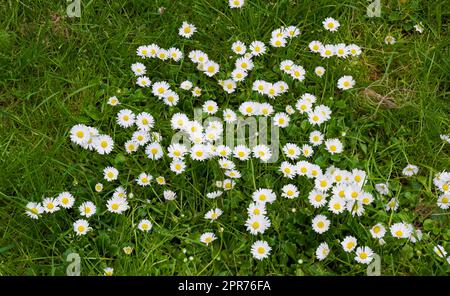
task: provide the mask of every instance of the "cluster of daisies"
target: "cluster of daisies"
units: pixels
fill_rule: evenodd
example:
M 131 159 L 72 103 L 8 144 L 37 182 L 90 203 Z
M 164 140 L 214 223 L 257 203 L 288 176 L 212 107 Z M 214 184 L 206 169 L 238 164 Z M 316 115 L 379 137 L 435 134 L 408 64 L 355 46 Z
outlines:
M 114 146 L 114 140 L 110 136 L 105 134 L 101 134 L 96 128 L 82 124 L 77 124 L 72 127 L 70 131 L 70 138 L 72 142 L 80 146 L 84 149 L 93 150 L 100 154 L 109 154 L 113 150 Z
M 315 94 L 303 93 L 297 100 L 294 106 L 287 105 L 284 112 L 277 112 L 269 102 L 243 101 L 236 112 L 230 108 L 223 109 L 222 121 L 215 117 L 205 121 L 191 120 L 187 114 L 178 112 L 172 115 L 170 121 L 171 128 L 184 139 L 183 143 L 173 141 L 168 147 L 162 147 L 162 135 L 154 131 L 155 119 L 149 112 L 136 113 L 129 109 L 122 109 L 117 112 L 116 124 L 126 130 L 136 128 L 123 145 L 127 154 L 139 153 L 140 146 L 148 160 L 155 161 L 168 157 L 170 170 L 175 175 L 183 174 L 192 162 L 204 162 L 211 159 L 216 160 L 225 177 L 215 182 L 217 190 L 206 194 L 207 199 L 217 199 L 234 188 L 242 176 L 238 164 L 254 159 L 267 164 L 276 153 L 273 147 L 263 144 L 250 144 L 224 145 L 221 141 L 225 132 L 224 124 L 237 124 L 240 118 L 237 112 L 246 118 L 259 116 L 271 117 L 273 125 L 280 128 L 288 127 L 296 113 L 307 118 L 313 130 L 308 135 L 308 142 L 300 144 L 287 143 L 281 148 L 284 158 L 278 169 L 287 184 L 283 184 L 279 193 L 269 188 L 255 188 L 249 199 L 245 227 L 252 236 L 260 238 L 271 226 L 269 209 L 279 196 L 286 199 L 298 199 L 303 194 L 316 213 L 311 219 L 311 228 L 319 237 L 332 227 L 332 217 L 346 215 L 355 219 L 364 215 L 367 207 L 373 205 L 375 197 L 367 189 L 367 173 L 359 169 L 347 170 L 331 166 L 323 168 L 312 161 L 312 156 L 322 149 L 331 155 L 343 153 L 343 143 L 337 138 L 327 138 L 318 128 L 324 123 L 330 120 L 332 111 L 327 105 L 318 104 Z M 267 46 L 261 41 L 256 40 L 248 44 L 238 40 L 233 43 L 231 49 L 237 56 L 228 80 L 217 80 L 225 92 L 234 94 L 238 83 L 246 79 L 255 66 L 252 59 L 267 53 Z M 70 129 L 70 140 L 85 149 L 94 150 L 101 154 L 110 154 L 114 147 L 114 141 L 110 136 L 102 134 L 95 128 L 78 123 Z M 146 75 L 147 69 L 143 63 L 137 62 L 130 66 L 140 87 L 150 89 L 154 96 L 168 106 L 176 106 L 180 98 L 167 81 L 152 82 Z M 395 239 L 404 239 L 414 243 L 421 240 L 423 234 L 411 224 L 403 221 L 391 224 L 377 223 L 369 228 L 367 232 L 382 246 L 387 232 Z M 26 213 L 30 218 L 37 219 L 45 213 L 54 213 L 62 208 L 71 209 L 75 203 L 75 197 L 67 191 L 54 198 L 44 198 L 41 203 L 29 202 L 26 206 Z M 343 58 L 360 56 L 361 48 L 354 44 L 323 44 L 319 41 L 313 41 L 308 45 L 311 52 L 318 53 L 324 58 L 335 56 Z M 133 193 L 127 193 L 126 187 L 117 186 L 103 205 L 110 214 L 120 215 L 126 213 L 132 206 Z M 360 245 L 356 237 L 347 234 L 339 243 L 345 253 L 353 253 L 356 263 L 369 264 L 376 255 L 369 246 Z M 165 61 L 170 59 L 177 62 L 184 58 L 183 52 L 175 47 L 165 49 L 154 44 L 139 47 L 136 54 L 143 59 L 156 58 Z M 98 212 L 95 203 L 91 201 L 83 201 L 77 206 L 81 217 L 73 223 L 73 231 L 79 236 L 87 234 L 91 229 L 88 219 Z M 220 65 L 209 58 L 205 52 L 197 49 L 189 51 L 188 57 L 206 76 L 213 77 L 220 71 Z M 257 79 L 252 85 L 252 90 L 271 99 L 275 98 L 289 91 L 289 85 L 281 80 L 273 83 Z M 438 206 L 443 209 L 449 209 L 450 188 L 450 173 L 444 171 L 435 175 L 434 183 L 439 192 Z M 297 26 L 280 27 L 273 31 L 269 43 L 272 47 L 281 48 L 288 45 L 288 39 L 296 37 L 301 33 Z M 131 180 L 144 189 L 150 187 L 155 183 L 159 185 L 166 185 L 166 178 L 141 171 Z M 298 81 L 306 80 L 306 69 L 290 60 L 282 60 L 280 70 Z M 272 249 L 266 240 L 258 239 L 252 243 L 250 252 L 255 259 L 260 260 L 268 257 Z M 102 171 L 105 184 L 113 184 L 119 180 L 119 170 L 112 166 L 107 166 Z M 191 38 L 198 29 L 192 24 L 183 22 L 177 34 L 185 38 Z M 202 111 L 208 115 L 215 115 L 220 109 L 214 98 L 203 102 Z M 192 96 L 201 97 L 202 89 L 186 79 L 178 87 L 183 90 L 192 92 Z M 318 260 L 324 260 L 330 253 L 329 241 L 318 244 L 315 254 Z M 353 88 L 355 82 L 352 76 L 342 76 L 337 83 L 338 89 L 347 90 Z M 204 218 L 212 223 L 218 220 L 225 212 L 216 207 L 205 212 Z M 214 232 L 204 231 L 198 240 L 205 245 L 210 245 L 218 238 Z M 323 26 L 327 31 L 334 32 L 340 27 L 340 23 L 331 17 L 323 20 Z M 148 233 L 154 226 L 149 219 L 142 219 L 134 227 Z M 375 189 L 382 198 L 390 195 L 388 183 L 375 184 Z M 386 202 L 385 210 L 395 212 L 400 204 L 395 197 Z M 314 184 L 313 188 L 304 191 L 293 180 L 307 180 Z M 177 192 L 167 189 L 162 192 L 165 201 L 174 201 L 177 197 Z M 418 173 L 418 167 L 410 164 L 403 169 L 403 175 L 412 176 Z M 230 8 L 241 8 L 244 4 L 244 0 L 229 0 Z M 442 246 L 436 245 L 434 252 L 443 258 L 447 255 Z M 313 69 L 317 76 L 322 77 L 326 70 L 321 65 Z M 119 98 L 109 97 L 108 104 L 112 106 L 120 105 Z M 96 183 L 95 192 L 103 192 L 103 183 Z M 114 269 L 107 267 L 104 274 L 112 275 Z M 129 255 L 132 251 L 132 247 L 123 251 Z

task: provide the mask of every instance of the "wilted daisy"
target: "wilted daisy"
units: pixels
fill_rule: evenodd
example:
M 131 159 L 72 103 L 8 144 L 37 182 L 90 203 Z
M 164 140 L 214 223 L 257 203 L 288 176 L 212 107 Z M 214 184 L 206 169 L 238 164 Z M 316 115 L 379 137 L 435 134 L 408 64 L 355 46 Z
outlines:
M 259 56 L 265 53 L 266 51 L 266 47 L 264 43 L 260 41 L 253 41 L 250 45 L 251 54 L 254 56 Z
M 317 248 L 315 254 L 317 259 L 320 261 L 324 260 L 328 255 L 330 251 L 330 249 L 327 243 L 326 242 L 322 242 Z
M 148 232 L 152 229 L 153 225 L 148 219 L 143 219 L 139 222 L 138 227 L 138 229 L 144 232 Z
M 396 39 L 393 36 L 389 35 L 385 37 L 384 42 L 387 44 L 391 45 L 396 43 Z
M 186 38 L 190 38 L 196 31 L 196 27 L 192 24 L 186 23 L 188 22 L 183 22 L 181 28 L 180 26 L 178 34 L 183 37 Z
M 193 86 L 192 82 L 188 80 L 183 81 L 180 85 L 180 88 L 184 90 L 190 90 Z
M 384 226 L 381 224 L 379 223 L 375 225 L 370 229 L 370 232 L 373 238 L 375 238 L 379 239 L 383 238 L 386 232 L 386 230 Z
M 241 8 L 244 4 L 245 1 L 243 0 L 229 0 L 229 4 L 230 8 Z
M 271 222 L 270 221 L 267 217 L 262 215 L 257 215 L 259 216 L 251 216 L 247 219 L 245 224 L 247 228 L 247 229 L 251 234 L 256 235 L 260 233 L 262 234 L 271 226 Z
M 382 195 L 387 195 L 389 194 L 389 190 L 388 185 L 387 183 L 377 183 L 379 184 L 375 184 L 375 189 L 378 190 L 376 191 Z
M 163 195 L 165 200 L 171 201 L 176 199 L 177 195 L 174 191 L 168 190 L 164 190 Z
M 133 247 L 129 246 L 126 246 L 122 248 L 123 252 L 127 255 L 130 255 L 133 251 Z
M 340 24 L 338 21 L 330 17 L 327 17 L 322 23 L 325 29 L 332 32 L 336 31 L 339 28 Z
M 313 230 L 318 233 L 321 234 L 325 232 L 329 229 L 330 223 L 330 222 L 326 216 L 322 215 L 318 215 L 313 218 L 312 223 Z
M 345 252 L 349 253 L 353 251 L 356 248 L 357 244 L 357 240 L 355 237 L 351 236 L 346 236 L 341 242 L 341 244 Z
M 215 240 L 217 239 L 217 238 L 214 233 L 208 232 L 204 233 L 200 236 L 200 242 L 201 242 L 207 245 L 207 246 Z
M 26 206 L 26 210 L 25 213 L 28 214 L 26 215 L 33 219 L 38 219 L 40 215 L 44 212 L 44 208 L 38 203 L 32 202 L 28 202 Z
M 296 186 L 292 184 L 287 184 L 282 187 L 282 192 L 281 196 L 285 197 L 286 198 L 291 199 L 295 198 L 299 196 L 299 194 L 298 190 Z
M 342 76 L 338 81 L 337 86 L 339 89 L 346 90 L 353 88 L 354 84 L 355 86 L 355 81 L 352 76 Z
M 412 176 L 417 174 L 419 169 L 418 168 L 417 166 L 410 164 L 409 164 L 402 170 L 402 174 L 406 176 Z
M 89 201 L 81 204 L 78 209 L 79 209 L 81 217 L 82 216 L 84 216 L 88 218 L 95 214 L 96 210 L 96 208 L 95 204 Z
M 103 269 L 104 273 L 104 276 L 112 276 L 114 271 L 114 269 L 110 267 L 107 267 Z
M 60 210 L 59 205 L 60 207 L 58 199 L 49 197 L 43 199 L 42 204 L 43 208 L 46 213 L 53 213 L 59 210 Z
M 62 207 L 68 209 L 72 207 L 74 203 L 75 200 L 72 194 L 68 192 L 62 192 L 57 196 L 58 204 Z
M 223 212 L 221 209 L 217 208 L 210 210 L 206 213 L 204 217 L 212 222 L 216 220 L 220 217 Z
M 359 247 L 356 249 L 356 253 L 355 260 L 359 263 L 365 264 L 369 264 L 373 259 L 374 252 L 368 247 L 366 246 L 363 247 Z
M 89 227 L 89 223 L 86 220 L 82 219 L 78 219 L 80 220 L 76 220 L 73 224 L 73 228 L 75 232 L 78 236 L 87 234 L 88 231 L 92 229 Z
M 254 258 L 258 260 L 261 260 L 268 257 L 270 253 L 271 249 L 271 248 L 266 241 L 259 240 L 254 243 L 253 243 L 251 248 L 251 252 Z
M 414 25 L 414 28 L 417 32 L 422 33 L 423 33 L 424 29 L 422 22 L 421 22 L 418 24 Z

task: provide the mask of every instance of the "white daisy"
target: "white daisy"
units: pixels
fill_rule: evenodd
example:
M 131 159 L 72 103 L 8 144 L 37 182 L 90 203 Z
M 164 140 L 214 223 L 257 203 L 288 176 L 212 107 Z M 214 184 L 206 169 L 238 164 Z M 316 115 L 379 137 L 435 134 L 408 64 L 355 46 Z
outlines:
M 73 224 L 73 228 L 75 232 L 78 236 L 87 234 L 88 231 L 92 229 L 89 227 L 89 223 L 86 220 L 82 219 L 78 219 L 80 220 L 76 220 Z
M 258 260 L 261 260 L 267 258 L 270 254 L 271 248 L 266 241 L 259 240 L 252 244 L 251 248 L 251 252 L 254 258 Z
M 106 179 L 109 182 L 116 180 L 117 180 L 119 173 L 119 172 L 116 168 L 112 167 L 108 166 L 110 167 L 106 167 L 103 171 L 105 181 Z
M 183 22 L 181 28 L 180 26 L 178 34 L 183 37 L 186 38 L 190 38 L 196 31 L 196 27 L 192 24 L 186 23 L 188 22 Z
M 144 232 L 148 232 L 152 229 L 153 225 L 148 219 L 143 219 L 139 222 L 138 227 L 138 229 Z
M 330 225 L 330 221 L 326 216 L 322 215 L 317 215 L 313 218 L 312 222 L 312 226 L 314 231 L 320 234 L 324 233 L 325 232 L 329 229 Z
M 89 201 L 82 203 L 79 207 L 80 215 L 85 217 L 88 218 L 95 214 L 96 210 L 96 208 L 95 204 Z
M 72 208 L 72 207 L 74 203 L 75 199 L 71 193 L 67 192 L 61 192 L 57 197 L 58 202 L 60 206 L 66 209 Z

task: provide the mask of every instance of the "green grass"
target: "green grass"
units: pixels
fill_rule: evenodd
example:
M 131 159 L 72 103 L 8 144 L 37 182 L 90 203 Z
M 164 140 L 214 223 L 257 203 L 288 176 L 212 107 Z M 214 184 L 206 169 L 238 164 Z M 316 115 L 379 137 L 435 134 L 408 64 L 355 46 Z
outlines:
M 432 185 L 434 173 L 450 168 L 450 145 L 445 145 L 438 135 L 450 133 L 450 75 L 448 21 L 450 10 L 445 0 L 427 1 L 383 1 L 381 18 L 367 18 L 365 11 L 366 1 L 282 1 L 248 0 L 242 10 L 230 10 L 225 2 L 217 0 L 175 1 L 83 1 L 81 18 L 67 18 L 64 1 L 25 1 L 4 0 L 0 7 L 0 275 L 65 275 L 67 253 L 78 252 L 82 259 L 82 275 L 102 274 L 105 266 L 115 267 L 115 274 L 188 275 L 275 275 L 364 274 L 366 267 L 358 264 L 339 248 L 337 241 L 349 234 L 355 235 L 360 243 L 369 246 L 382 257 L 382 275 L 449 274 L 449 265 L 431 252 L 434 245 L 441 244 L 450 252 L 449 213 L 436 207 L 437 195 Z M 255 262 L 248 252 L 254 239 L 245 229 L 246 207 L 254 187 L 271 187 L 278 193 L 287 180 L 282 178 L 275 166 L 251 162 L 238 164 L 243 177 L 229 196 L 207 201 L 203 194 L 214 190 L 214 182 L 224 177 L 215 161 L 209 161 L 207 167 L 191 162 L 186 174 L 174 177 L 167 164 L 147 161 L 142 155 L 122 160 L 123 143 L 129 136 L 113 122 L 117 109 L 105 104 L 108 96 L 117 95 L 125 107 L 149 112 L 157 118 L 156 130 L 162 132 L 166 146 L 172 133 L 168 121 L 174 112 L 185 112 L 192 116 L 192 108 L 208 98 L 215 98 L 220 106 L 228 105 L 234 108 L 251 96 L 251 84 L 256 78 L 287 81 L 292 91 L 272 104 L 280 111 L 306 91 L 313 93 L 333 110 L 332 120 L 325 128 L 326 137 L 342 137 L 346 150 L 337 161 L 324 156 L 316 158 L 317 163 L 350 169 L 356 167 L 366 170 L 370 177 L 369 185 L 389 180 L 400 201 L 400 208 L 392 217 L 382 209 L 384 202 L 377 194 L 375 204 L 360 220 L 345 216 L 333 217 L 332 224 L 340 227 L 321 236 L 313 233 L 310 226 L 311 216 L 318 211 L 309 206 L 305 197 L 312 184 L 300 178 L 294 180 L 301 190 L 301 197 L 292 201 L 280 198 L 269 210 L 272 226 L 263 236 L 273 248 L 271 256 L 262 262 Z M 182 64 L 151 61 L 147 65 L 152 81 L 167 80 L 174 85 L 189 77 L 207 93 L 198 99 L 183 94 L 178 106 L 170 109 L 136 87 L 129 68 L 137 59 L 134 52 L 139 45 L 156 43 L 165 48 L 176 45 L 186 53 L 193 49 L 202 49 L 227 72 L 232 70 L 230 44 L 238 39 L 248 43 L 257 39 L 268 43 L 271 31 L 283 25 L 297 25 L 303 33 L 284 49 L 270 49 L 270 53 L 257 61 L 256 68 L 235 94 L 224 94 L 215 81 L 198 72 L 187 59 Z M 161 200 L 162 188 L 144 189 L 128 183 L 128 189 L 133 191 L 132 209 L 122 216 L 101 213 L 89 219 L 95 230 L 85 237 L 74 237 L 71 227 L 79 211 L 60 211 L 33 221 L 24 215 L 24 205 L 29 201 L 39 201 L 45 196 L 54 196 L 63 191 L 71 191 L 79 201 L 90 200 L 102 206 L 113 189 L 112 185 L 105 186 L 104 194 L 95 193 L 92 185 L 102 180 L 101 171 L 109 163 L 121 170 L 121 182 L 125 185 L 135 174 L 145 170 L 152 174 L 163 174 L 170 182 L 170 188 L 178 193 L 178 199 L 170 203 Z M 103 157 L 71 145 L 68 136 L 70 127 L 78 123 L 90 124 L 113 136 L 118 144 L 111 156 Z M 423 240 L 417 245 L 387 238 L 387 244 L 381 247 L 370 236 L 367 228 L 378 222 L 387 223 L 392 220 L 412 222 L 425 233 Z M 307 44 L 316 39 L 326 42 L 356 43 L 364 49 L 356 64 L 332 59 L 325 61 L 305 51 Z M 287 57 L 311 70 L 320 63 L 328 69 L 323 80 L 309 76 L 305 83 L 294 82 L 278 70 L 279 63 Z M 281 142 L 304 143 L 311 128 L 303 128 L 299 116 L 289 128 L 281 131 Z M 367 87 L 390 98 L 399 108 L 383 108 L 361 92 Z M 333 82 L 344 74 L 352 74 L 357 82 L 356 88 L 349 92 L 338 92 Z M 180 38 L 176 33 L 183 20 L 194 23 L 200 31 L 190 40 Z M 209 229 L 217 233 L 220 226 L 225 229 L 211 248 L 198 243 L 199 235 Z M 314 258 L 314 250 L 321 241 L 329 241 L 333 254 L 321 263 Z M 323 32 L 321 21 L 329 15 L 337 19 L 343 24 L 336 34 Z M 144 235 L 131 226 L 143 217 L 150 217 L 155 223 L 151 233 Z M 226 211 L 217 223 L 211 224 L 203 219 L 204 212 L 216 205 Z M 408 162 L 420 166 L 419 176 L 412 178 L 404 178 L 400 172 Z M 421 20 L 425 27 L 424 34 L 415 33 L 412 26 Z M 399 41 L 390 47 L 382 41 L 388 33 Z M 135 249 L 130 257 L 121 248 L 132 244 Z

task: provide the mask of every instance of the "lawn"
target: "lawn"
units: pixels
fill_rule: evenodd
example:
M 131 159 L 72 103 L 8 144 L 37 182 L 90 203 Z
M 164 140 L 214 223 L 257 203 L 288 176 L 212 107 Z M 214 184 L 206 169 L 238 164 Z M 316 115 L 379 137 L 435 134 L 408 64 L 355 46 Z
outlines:
M 450 73 L 449 32 L 450 6 L 447 1 L 382 0 L 380 17 L 367 17 L 367 1 L 340 0 L 290 1 L 246 0 L 243 7 L 231 9 L 225 0 L 164 0 L 82 1 L 80 17 L 67 17 L 65 1 L 23 0 L 2 0 L 0 8 L 0 275 L 65 275 L 69 264 L 66 257 L 72 253 L 80 254 L 82 275 L 101 275 L 108 266 L 114 269 L 114 275 L 366 275 L 367 265 L 355 261 L 355 253 L 345 252 L 340 243 L 347 235 L 357 237 L 358 247 L 367 246 L 381 257 L 381 275 L 448 275 L 450 271 L 447 255 L 440 258 L 434 249 L 438 245 L 450 253 L 450 211 L 436 204 L 442 194 L 433 181 L 439 172 L 450 171 L 450 145 L 440 135 L 450 135 Z M 216 158 L 203 161 L 186 160 L 186 170 L 179 175 L 171 171 L 169 156 L 153 161 L 144 154 L 144 147 L 132 154 L 125 152 L 124 143 L 131 138 L 134 128 L 124 129 L 115 120 L 120 109 L 151 113 L 155 120 L 154 130 L 162 136 L 161 144 L 166 151 L 175 132 L 171 127 L 171 117 L 177 113 L 185 113 L 192 121 L 195 108 L 201 108 L 205 101 L 214 100 L 219 106 L 218 118 L 227 107 L 237 112 L 241 103 L 248 101 L 269 102 L 277 112 L 285 112 L 287 104 L 293 107 L 304 93 L 315 94 L 318 102 L 332 109 L 331 119 L 318 127 L 311 126 L 305 114 L 293 113 L 288 127 L 279 129 L 279 160 L 273 163 L 264 163 L 254 157 L 244 162 L 231 157 L 241 175 L 233 189 L 214 199 L 207 198 L 207 194 L 219 190 L 215 182 L 227 179 Z M 337 138 L 344 144 L 343 153 L 331 155 L 323 146 L 315 148 L 312 158 L 298 158 L 318 165 L 325 171 L 330 165 L 346 170 L 361 169 L 368 175 L 364 190 L 371 193 L 374 199 L 360 217 L 347 212 L 335 216 L 324 207 L 314 208 L 307 198 L 315 181 L 300 175 L 289 180 L 279 170 L 282 161 L 290 161 L 281 150 L 285 143 L 308 144 L 309 133 L 319 129 L 327 139 Z M 238 39 L 248 45 L 255 40 L 264 41 L 268 53 L 254 58 L 255 67 L 233 93 L 226 93 L 217 82 L 230 77 L 237 56 L 230 47 Z M 278 198 L 266 208 L 272 225 L 262 234 L 254 235 L 246 229 L 247 209 L 255 190 L 269 187 Z M 113 137 L 115 145 L 112 153 L 103 155 L 82 148 L 70 141 L 70 129 L 77 124 L 92 126 Z M 180 97 L 178 105 L 169 107 L 152 94 L 151 88 L 139 87 L 130 66 L 138 61 L 144 63 L 151 82 L 167 81 Z M 76 198 L 74 207 L 31 219 L 26 213 L 26 204 L 57 196 L 62 192 L 69 192 Z M 312 40 L 333 44 L 357 44 L 363 52 L 357 57 L 325 59 L 307 49 Z M 141 58 L 135 54 L 138 47 L 153 43 L 163 48 L 178 47 L 184 55 L 180 62 Z M 254 80 L 286 81 L 290 91 L 272 100 L 252 90 Z M 188 57 L 190 50 L 201 50 L 221 66 L 219 73 L 212 77 L 205 76 Z M 127 189 L 130 208 L 121 214 L 110 213 L 105 205 L 118 185 Z M 271 32 L 283 26 L 296 26 L 302 34 L 288 40 L 286 47 L 275 48 L 270 45 Z M 410 224 L 424 235 L 417 242 L 393 237 L 389 227 L 402 222 Z M 298 81 L 280 70 L 280 63 L 288 58 L 307 70 L 306 80 Z M 140 186 L 134 181 L 141 172 L 165 177 L 166 185 Z M 253 259 L 250 249 L 255 240 L 265 240 L 272 249 L 264 260 Z M 321 235 L 311 228 L 311 221 L 318 214 L 326 215 L 331 221 L 330 229 Z M 97 206 L 96 214 L 89 218 L 81 217 L 78 206 L 89 200 Z M 203 90 L 199 98 L 179 88 L 180 83 L 188 79 Z M 357 83 L 351 90 L 341 90 L 335 84 L 343 75 L 351 75 Z M 73 222 L 85 218 L 92 228 L 86 235 L 75 235 Z M 191 38 L 182 38 L 177 32 L 184 21 L 194 24 L 197 30 Z M 282 186 L 293 183 L 299 190 L 299 197 L 289 199 L 281 196 Z M 379 222 L 387 228 L 383 243 L 371 236 L 370 229 Z M 103 168 L 113 166 L 119 170 L 119 179 L 112 183 L 103 179 Z M 322 23 L 329 16 L 341 22 L 336 33 L 325 30 Z M 323 241 L 329 245 L 330 253 L 323 261 L 316 257 L 316 249 Z M 205 219 L 206 212 L 219 207 L 224 213 L 214 222 Z M 418 173 L 407 177 L 401 172 L 409 163 L 418 166 Z M 213 232 L 217 238 L 207 246 L 199 238 L 206 232 Z M 138 230 L 141 219 L 149 219 L 154 227 L 148 232 Z M 389 195 L 382 195 L 374 188 L 377 183 L 389 183 Z M 165 200 L 163 190 L 170 190 L 178 194 L 175 200 Z M 320 65 L 327 70 L 322 78 L 314 74 L 314 68 Z M 396 210 L 385 209 L 392 197 L 399 203 Z M 122 102 L 117 106 L 108 105 L 108 98 L 115 96 Z M 395 44 L 385 44 L 388 34 L 396 39 Z M 99 181 L 105 186 L 100 193 L 94 189 Z M 422 34 L 413 27 L 420 23 L 424 26 Z M 126 254 L 123 247 L 132 247 L 131 254 Z

